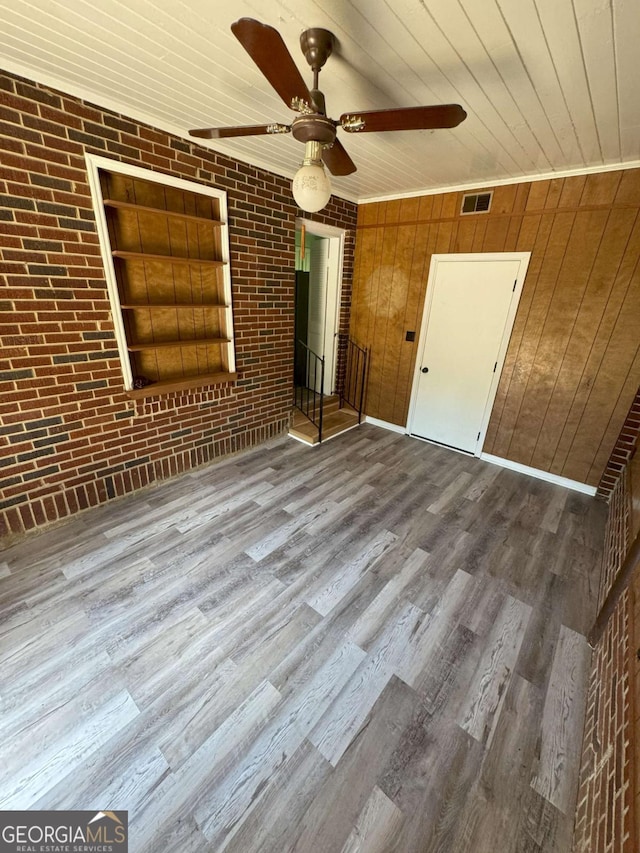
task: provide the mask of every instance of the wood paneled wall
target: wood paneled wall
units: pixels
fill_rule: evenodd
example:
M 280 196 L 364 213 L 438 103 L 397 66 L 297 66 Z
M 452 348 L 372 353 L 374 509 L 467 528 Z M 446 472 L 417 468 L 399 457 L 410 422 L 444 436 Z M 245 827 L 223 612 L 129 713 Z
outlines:
M 496 187 L 490 213 L 459 216 L 462 193 L 448 193 L 359 206 L 351 327 L 352 336 L 371 352 L 366 414 L 395 424 L 406 425 L 430 260 L 433 253 L 532 251 L 532 255 L 483 451 L 582 482 L 597 485 L 640 382 L 640 170 L 627 170 Z M 415 342 L 405 341 L 406 331 L 415 331 Z

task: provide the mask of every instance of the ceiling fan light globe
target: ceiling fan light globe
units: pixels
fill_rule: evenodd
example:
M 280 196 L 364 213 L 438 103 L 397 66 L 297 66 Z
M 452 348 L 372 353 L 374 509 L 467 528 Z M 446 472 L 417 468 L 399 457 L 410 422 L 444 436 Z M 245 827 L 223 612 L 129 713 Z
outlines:
M 306 212 L 317 212 L 327 205 L 331 194 L 331 183 L 321 163 L 304 164 L 294 176 L 292 184 L 292 194 L 299 207 Z

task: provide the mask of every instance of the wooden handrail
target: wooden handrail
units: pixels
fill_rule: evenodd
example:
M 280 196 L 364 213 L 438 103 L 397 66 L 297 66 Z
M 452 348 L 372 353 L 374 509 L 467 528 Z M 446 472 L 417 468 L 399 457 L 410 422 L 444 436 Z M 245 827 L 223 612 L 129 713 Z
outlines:
M 597 645 L 620 598 L 629 585 L 636 569 L 640 566 L 640 532 L 632 544 L 614 581 L 604 601 L 588 637 L 589 644 L 593 647 Z

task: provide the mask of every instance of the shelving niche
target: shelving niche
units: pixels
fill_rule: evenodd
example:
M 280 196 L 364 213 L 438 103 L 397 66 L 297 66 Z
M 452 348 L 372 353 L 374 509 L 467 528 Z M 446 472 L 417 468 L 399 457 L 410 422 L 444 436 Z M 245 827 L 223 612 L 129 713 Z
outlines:
M 226 196 L 224 192 L 115 163 L 108 168 L 96 162 L 92 189 L 99 198 L 103 257 L 110 276 L 110 293 L 126 389 L 133 396 L 150 396 L 173 390 L 209 385 L 236 380 L 226 212 Z

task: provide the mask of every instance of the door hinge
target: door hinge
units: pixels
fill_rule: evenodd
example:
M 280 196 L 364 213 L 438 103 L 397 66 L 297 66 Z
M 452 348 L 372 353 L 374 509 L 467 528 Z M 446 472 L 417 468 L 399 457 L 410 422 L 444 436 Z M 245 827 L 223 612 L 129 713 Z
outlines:
M 513 289 L 512 287 L 512 292 L 516 292 L 515 291 L 517 284 L 517 278 L 514 282 Z
M 479 432 L 477 436 L 477 441 L 479 441 L 481 434 L 481 432 Z
M 495 374 L 497 367 L 497 361 L 494 365 L 493 371 Z

